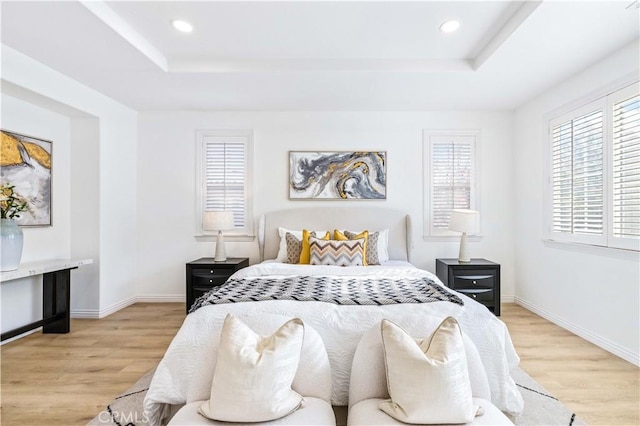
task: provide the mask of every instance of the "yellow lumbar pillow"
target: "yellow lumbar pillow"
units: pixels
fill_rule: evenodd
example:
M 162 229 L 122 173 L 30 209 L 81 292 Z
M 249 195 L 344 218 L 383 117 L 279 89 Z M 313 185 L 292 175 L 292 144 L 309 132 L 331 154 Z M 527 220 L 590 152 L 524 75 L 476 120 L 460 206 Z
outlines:
M 310 264 L 310 250 L 309 237 L 313 233 L 303 228 L 302 239 L 302 248 L 300 256 L 299 264 Z M 328 230 L 325 235 L 319 239 L 326 240 L 331 240 L 331 234 Z
M 369 232 L 366 230 L 356 235 L 352 238 L 353 240 L 358 239 L 364 238 L 364 248 L 365 256 L 363 260 L 363 266 L 368 266 L 366 259 L 367 248 L 368 242 Z M 335 229 L 334 232 L 334 236 L 335 240 L 344 241 L 349 239 L 344 233 L 339 230 Z

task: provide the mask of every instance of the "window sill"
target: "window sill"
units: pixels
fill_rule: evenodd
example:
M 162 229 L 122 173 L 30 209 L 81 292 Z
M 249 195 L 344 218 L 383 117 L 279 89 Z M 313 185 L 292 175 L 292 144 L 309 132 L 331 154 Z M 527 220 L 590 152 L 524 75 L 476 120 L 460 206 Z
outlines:
M 570 242 L 560 241 L 549 239 L 542 239 L 543 243 L 546 247 L 551 248 L 572 251 L 598 255 L 621 259 L 640 261 L 640 251 L 632 250 L 585 244 Z
M 457 235 L 455 236 L 423 236 L 423 241 L 449 242 L 460 242 L 461 238 L 461 235 Z M 485 237 L 482 235 L 467 235 L 467 242 L 477 242 L 481 241 Z

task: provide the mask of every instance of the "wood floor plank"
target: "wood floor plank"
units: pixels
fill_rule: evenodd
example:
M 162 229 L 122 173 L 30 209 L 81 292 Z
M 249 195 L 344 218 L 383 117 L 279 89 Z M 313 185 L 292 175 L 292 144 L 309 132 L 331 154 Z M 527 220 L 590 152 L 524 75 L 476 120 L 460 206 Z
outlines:
M 0 421 L 4 424 L 53 425 L 84 425 L 101 411 L 113 398 L 126 390 L 149 370 L 156 366 L 185 317 L 183 303 L 166 304 L 136 304 L 101 320 L 72 319 L 71 333 L 62 335 L 35 333 L 13 342 L 3 345 L 0 352 L 2 400 Z
M 632 364 L 604 350 L 515 304 L 502 304 L 502 318 L 507 325 L 514 344 L 521 359 L 520 366 L 552 394 L 560 400 L 590 425 L 640 425 L 640 370 Z
M 0 423 L 10 425 L 84 425 L 118 395 L 126 390 L 150 369 L 156 366 L 185 317 L 183 303 L 155 304 L 139 303 L 100 320 L 72 319 L 71 333 L 62 335 L 35 333 L 1 347 Z M 521 367 L 591 425 L 640 425 L 639 401 L 640 377 L 638 368 L 530 312 L 517 305 L 503 303 L 501 319 L 508 325 L 512 339 L 521 358 Z

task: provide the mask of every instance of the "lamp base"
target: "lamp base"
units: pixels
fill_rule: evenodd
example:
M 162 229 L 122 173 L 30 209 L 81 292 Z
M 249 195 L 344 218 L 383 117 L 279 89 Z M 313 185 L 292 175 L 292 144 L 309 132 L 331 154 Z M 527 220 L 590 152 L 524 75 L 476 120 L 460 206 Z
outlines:
M 467 252 L 467 236 L 466 232 L 463 232 L 461 236 L 459 252 L 458 261 L 462 263 L 470 262 L 471 260 L 468 255 Z
M 214 261 L 219 262 L 225 261 L 227 260 L 225 247 L 224 238 L 222 232 L 223 231 L 218 231 L 216 246 L 215 256 Z

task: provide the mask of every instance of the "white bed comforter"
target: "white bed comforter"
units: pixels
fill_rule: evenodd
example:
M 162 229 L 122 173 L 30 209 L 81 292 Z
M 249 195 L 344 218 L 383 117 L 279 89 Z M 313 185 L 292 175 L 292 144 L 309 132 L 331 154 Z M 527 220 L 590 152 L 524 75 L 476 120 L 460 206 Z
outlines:
M 348 405 L 349 382 L 352 359 L 361 336 L 384 318 L 390 319 L 410 329 L 424 321 L 425 316 L 433 317 L 435 323 L 448 316 L 454 316 L 461 325 L 462 330 L 471 337 L 479 352 L 489 380 L 493 403 L 500 409 L 511 414 L 519 414 L 523 408 L 523 400 L 509 372 L 518 365 L 519 360 L 505 325 L 482 305 L 457 292 L 465 306 L 442 302 L 371 306 L 337 305 L 323 302 L 280 300 L 213 305 L 205 306 L 188 315 L 157 368 L 144 401 L 145 413 L 151 424 L 159 424 L 167 405 L 173 405 L 208 399 L 215 365 L 215 353 L 219 339 L 219 331 L 226 315 L 230 313 L 241 316 L 269 313 L 301 318 L 321 335 L 327 348 L 332 371 L 332 405 Z M 438 278 L 405 262 L 391 262 L 381 266 L 353 267 L 346 268 L 327 266 L 293 265 L 271 262 L 266 262 L 240 270 L 232 277 L 250 279 L 257 276 L 326 275 L 417 278 L 427 276 L 438 282 Z

